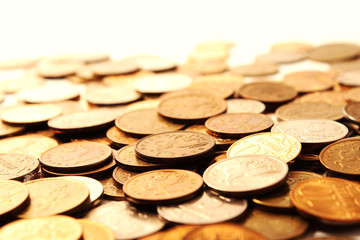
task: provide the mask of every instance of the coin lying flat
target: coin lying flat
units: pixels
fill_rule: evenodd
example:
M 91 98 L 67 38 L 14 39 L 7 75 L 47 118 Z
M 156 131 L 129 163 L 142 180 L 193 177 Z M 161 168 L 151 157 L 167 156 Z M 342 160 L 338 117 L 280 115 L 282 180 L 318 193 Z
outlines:
M 137 156 L 144 160 L 155 163 L 179 163 L 198 160 L 207 157 L 213 153 L 215 146 L 215 142 L 213 138 L 206 134 L 196 132 L 184 131 L 176 131 L 172 132 L 169 132 L 151 135 L 143 138 L 138 141 L 135 146 L 135 151 Z
M 62 113 L 62 109 L 57 106 L 49 104 L 38 104 L 36 105 L 29 105 L 14 107 L 9 109 L 5 111 L 1 114 L 1 118 L 5 123 L 21 125 L 29 125 L 43 123 L 49 120 L 58 116 Z
M 29 197 L 29 192 L 24 184 L 17 181 L 9 180 L 0 180 L 0 199 L 1 203 L 0 208 L 0 216 L 2 216 L 8 213 L 13 213 L 23 209 L 27 205 Z
M 280 43 L 276 43 L 271 46 L 271 52 L 306 52 L 310 51 L 313 47 L 311 44 L 304 42 L 278 42 Z
M 208 129 L 211 134 L 219 136 L 223 138 L 238 138 L 254 133 L 264 131 L 268 129 L 273 125 L 273 121 L 267 116 L 262 114 L 252 113 L 227 113 L 223 114 L 209 118 L 205 123 L 206 128 Z
M 351 120 L 355 122 L 360 122 L 360 112 L 359 110 L 360 102 L 352 102 L 348 104 L 347 104 L 344 109 L 344 113 L 346 118 Z
M 138 65 L 131 61 L 105 61 L 107 62 L 103 62 L 96 64 L 92 64 L 91 68 L 94 74 L 98 76 L 106 76 L 119 75 L 133 73 L 139 70 L 139 69 Z
M 264 133 L 253 134 L 239 140 L 232 145 L 230 147 L 227 152 L 227 157 L 231 158 L 236 156 L 254 154 L 267 155 L 276 157 L 287 163 L 295 159 L 299 154 L 301 150 L 301 144 L 299 140 L 290 135 L 282 133 L 270 133 L 266 132 Z
M 31 134 L 27 135 L 20 136 L 7 138 L 0 140 L 0 153 L 13 153 L 26 154 L 32 156 L 36 158 L 40 158 L 41 154 L 47 150 L 58 145 L 57 141 L 51 138 L 36 134 Z
M 112 230 L 108 227 L 104 225 L 90 220 L 84 219 L 80 219 L 76 221 L 81 224 L 83 231 L 83 240 L 115 240 L 115 236 Z
M 189 90 L 194 91 L 192 90 L 198 91 L 209 92 L 207 93 L 212 94 L 220 98 L 226 99 L 232 96 L 233 96 L 235 89 L 233 85 L 225 83 L 217 82 L 194 82 L 192 85 L 187 88 Z
M 298 95 L 295 89 L 282 83 L 276 82 L 256 82 L 254 83 L 249 83 L 242 86 L 239 90 L 240 96 L 247 99 L 251 99 L 260 101 L 266 103 L 276 103 L 289 101 L 294 99 Z
M 288 171 L 288 165 L 279 159 L 271 156 L 261 155 L 244 155 L 231 158 L 210 165 L 205 171 L 203 175 L 204 181 L 207 186 L 225 196 L 240 197 L 267 192 L 277 188 L 285 182 Z
M 274 74 L 278 72 L 279 71 L 279 67 L 277 64 L 269 63 L 253 63 L 255 64 L 244 65 L 235 67 L 231 69 L 232 74 L 233 73 L 242 75 L 247 76 L 262 76 Z
M 54 239 L 73 240 L 77 240 L 82 239 L 82 233 L 83 231 L 81 226 L 76 219 L 66 216 L 56 215 L 58 216 L 39 217 L 41 218 L 24 219 L 18 220 L 10 223 L 1 228 L 0 233 L 0 239 L 10 239 L 14 240 L 31 239 Z
M 230 239 L 253 240 L 263 240 L 267 239 L 260 234 L 254 231 L 242 226 L 230 223 L 217 223 L 219 224 L 206 225 L 195 230 L 191 232 L 182 239 L 186 240 L 190 240 L 194 239 L 201 240 L 205 240 L 210 239 L 215 236 L 222 239 Z
M 25 68 L 33 66 L 36 62 L 38 60 L 27 58 L 16 58 L 14 59 L 9 59 L 1 60 L 0 63 L 0 69 L 11 70 L 9 69 L 14 69 Z
M 36 87 L 24 90 L 20 92 L 19 93 L 20 98 L 24 101 L 28 103 L 47 103 L 58 102 L 73 99 L 79 97 L 80 91 L 78 87 L 74 85 L 66 84 L 56 84 L 58 85 L 50 86 L 44 86 Z
M 360 102 L 360 87 L 357 87 L 350 89 L 344 93 L 344 96 L 347 101 L 354 102 L 352 101 L 356 102 Z
M 111 176 L 109 177 L 102 178 L 99 180 L 103 186 L 104 190 L 104 195 L 102 195 L 106 198 L 116 200 L 125 200 L 125 196 L 123 191 L 121 187 L 120 189 L 118 185 L 114 180 Z
M 139 174 L 140 173 L 136 172 L 125 170 L 119 167 L 116 167 L 113 171 L 112 176 L 115 182 L 118 186 L 122 186 L 131 178 Z
M 295 103 L 290 103 L 282 106 L 276 109 L 275 113 L 278 118 L 282 120 L 305 119 L 319 119 L 338 120 L 343 117 L 342 108 L 341 106 L 338 106 L 327 103 L 321 102 L 293 102 Z
M 30 205 L 22 212 L 16 216 L 20 218 L 30 218 L 46 216 L 65 213 L 68 214 L 73 213 L 83 204 L 89 199 L 89 190 L 86 185 L 78 181 L 64 178 L 43 178 L 26 182 L 25 184 L 30 194 Z
M 18 126 L 13 126 L 6 124 L 1 121 L 0 122 L 0 138 L 8 137 L 14 135 L 15 135 L 23 131 L 24 129 L 24 127 Z
M 24 154 L 12 153 L 6 153 L 4 154 L 0 154 L 0 180 L 11 180 L 9 179 L 18 180 L 22 180 L 27 174 L 31 174 L 35 172 L 38 168 L 39 166 L 39 162 L 36 158 L 29 155 Z
M 165 225 L 165 222 L 159 218 L 156 214 L 150 212 L 140 211 L 138 210 L 127 202 L 123 201 L 118 201 L 116 202 L 112 201 L 104 204 L 91 210 L 85 217 L 85 218 L 90 220 L 104 225 L 108 227 L 112 230 L 114 234 L 116 239 L 133 239 L 145 236 L 158 231 Z
M 355 45 L 356 44 L 342 43 L 332 43 L 330 44 L 326 44 L 319 46 L 315 48 L 311 51 L 309 53 L 309 59 L 322 62 L 339 62 L 347 60 L 354 58 L 359 55 L 360 50 L 359 46 Z
M 275 191 L 270 192 L 266 194 L 263 194 L 253 198 L 253 202 L 262 206 L 267 207 L 271 209 L 278 209 L 282 210 L 289 209 L 293 209 L 294 205 L 291 203 L 289 194 L 291 189 L 298 183 L 305 180 L 313 178 L 318 178 L 323 176 L 312 172 L 298 171 L 289 171 L 287 179 L 286 184 Z
M 126 133 L 131 134 L 138 136 L 144 136 L 152 134 L 178 130 L 184 128 L 185 124 L 178 124 L 170 121 L 158 114 L 156 109 L 142 109 L 144 110 L 139 110 L 126 113 L 118 117 L 115 121 L 116 126 L 121 130 Z
M 40 161 L 43 167 L 47 168 L 53 171 L 67 172 L 76 171 L 83 170 L 81 169 L 92 170 L 103 165 L 107 162 L 112 155 L 112 151 L 110 147 L 104 144 L 93 142 L 83 141 L 85 142 L 74 142 L 62 144 L 58 146 L 48 150 L 41 155 Z
M 228 99 L 227 101 L 226 99 L 227 107 L 227 113 L 261 113 L 265 110 L 266 106 L 261 102 L 256 100 L 246 99 Z
M 225 100 L 216 97 L 212 95 L 207 94 L 198 92 L 184 92 L 184 93 L 165 98 L 161 100 L 158 106 L 158 112 L 163 116 L 174 119 L 185 120 L 196 120 L 205 119 L 222 113 L 226 111 L 227 106 Z
M 180 204 L 167 206 L 158 206 L 157 209 L 159 215 L 168 221 L 183 224 L 208 224 L 221 222 L 230 220 L 239 216 L 246 210 L 247 206 L 247 201 L 243 200 L 231 199 L 217 196 L 212 194 L 208 191 L 205 191 L 202 195 L 194 199 Z
M 323 166 L 327 169 L 333 172 L 343 174 L 359 177 L 360 175 L 359 149 L 360 147 L 360 139 L 352 138 L 344 139 L 338 142 L 329 145 L 322 150 L 319 156 L 320 161 Z
M 114 144 L 118 147 L 121 147 L 125 145 L 134 144 L 139 140 L 139 138 L 135 138 L 128 135 L 119 129 L 115 126 L 108 129 L 108 131 L 106 133 L 107 138 Z
M 61 78 L 69 76 L 74 75 L 76 71 L 81 65 L 79 62 L 75 62 L 71 63 L 70 62 L 66 63 L 48 63 L 40 66 L 37 70 L 39 76 L 46 78 Z
M 124 112 L 125 113 L 132 111 L 134 111 L 144 109 L 148 109 L 157 108 L 159 102 L 160 101 L 156 99 L 154 100 L 147 100 L 139 101 L 129 104 L 125 107 Z
M 326 90 L 332 88 L 334 84 L 334 79 L 327 74 L 326 72 L 312 71 L 304 71 L 300 72 L 295 72 L 285 75 L 283 81 L 286 84 L 292 87 L 297 91 L 302 93 L 320 91 Z
M 340 223 L 342 224 L 359 223 L 360 219 L 360 205 L 354 200 L 359 199 L 360 193 L 360 187 L 359 183 L 354 182 L 338 178 L 324 177 L 322 178 L 309 179 L 297 184 L 290 192 L 290 197 L 291 201 L 298 210 L 328 223 Z
M 157 233 L 158 238 L 152 238 L 154 239 L 146 238 L 142 238 L 138 240 L 163 240 L 167 239 L 178 240 L 183 240 L 185 236 L 195 229 L 199 228 L 199 226 L 195 225 L 178 225 L 176 226 L 171 228 L 166 230 L 167 231 L 162 231 Z
M 175 62 L 169 59 L 164 58 L 156 56 L 152 56 L 148 55 L 149 56 L 138 56 L 130 57 L 130 59 L 135 61 L 141 69 L 145 71 L 160 72 L 172 70 L 176 69 L 177 65 Z
M 70 59 L 80 61 L 86 63 L 84 64 L 96 63 L 105 61 L 109 60 L 109 55 L 105 53 L 97 53 L 91 52 L 93 53 L 75 53 L 70 55 L 69 57 Z
M 308 54 L 306 52 L 300 51 L 296 52 L 295 50 L 294 52 L 288 51 L 270 51 L 272 52 L 265 53 L 257 56 L 254 60 L 258 63 L 280 64 L 298 62 L 306 59 Z
M 323 92 L 318 92 L 310 93 L 303 95 L 295 99 L 294 102 L 322 102 L 334 105 L 344 107 L 347 103 L 347 102 L 345 98 L 345 93 L 337 91 L 321 91 Z
M 175 169 L 165 169 L 163 170 L 155 170 L 136 175 L 130 179 L 124 184 L 123 189 L 128 200 L 132 202 L 144 204 L 169 204 L 184 201 L 195 196 L 201 188 L 203 183 L 201 176 L 191 171 Z
M 285 214 L 279 214 L 258 210 L 260 209 L 255 209 L 251 211 L 251 212 L 242 223 L 242 225 L 248 228 L 260 233 L 269 239 L 292 239 L 297 237 L 303 234 L 307 229 L 309 224 L 299 216 L 295 215 Z

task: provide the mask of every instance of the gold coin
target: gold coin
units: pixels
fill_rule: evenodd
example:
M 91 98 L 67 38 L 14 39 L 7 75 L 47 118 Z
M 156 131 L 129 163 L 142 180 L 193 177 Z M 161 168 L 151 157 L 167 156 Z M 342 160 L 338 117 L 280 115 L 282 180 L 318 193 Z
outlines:
M 274 133 L 267 132 L 263 133 L 259 133 L 250 135 L 239 140 L 230 146 L 227 152 L 227 157 L 229 158 L 242 155 L 250 155 L 257 154 L 273 156 L 278 158 L 287 163 L 295 159 L 299 154 L 301 150 L 301 144 L 299 140 L 290 135 L 282 133 Z
M 156 109 L 142 109 L 144 110 L 139 110 L 126 113 L 118 117 L 115 121 L 115 125 L 121 130 L 126 133 L 135 135 L 136 136 L 144 136 L 152 134 L 160 133 L 165 132 L 179 130 L 186 126 L 183 124 L 178 124 L 170 121 L 158 114 Z
M 303 95 L 295 99 L 294 102 L 321 102 L 330 104 L 343 107 L 347 104 L 345 94 L 344 92 L 336 91 L 321 91 L 323 92 L 318 92 L 310 93 Z
M 218 82 L 195 82 L 186 89 L 193 90 L 198 90 L 207 92 L 221 98 L 225 99 L 231 97 L 234 93 L 235 90 L 234 87 L 229 84 Z
M 115 240 L 115 236 L 111 229 L 108 227 L 104 225 L 90 220 L 84 219 L 80 219 L 76 221 L 81 224 L 83 231 L 83 240 Z
M 6 153 L 4 154 L 0 154 L 0 179 L 3 180 L 9 180 L 11 179 L 16 180 L 20 180 L 21 182 L 26 175 L 31 174 L 38 170 L 39 164 L 39 160 L 34 157 L 28 155 L 15 153 Z
M 262 102 L 269 103 L 276 103 L 289 101 L 294 99 L 298 95 L 295 89 L 282 83 L 278 82 L 256 82 L 254 83 L 249 83 L 244 85 L 239 89 L 239 93 L 241 97 L 251 99 L 258 100 Z
M 302 51 L 295 52 L 287 51 L 282 51 L 284 52 L 278 51 L 274 51 L 266 53 L 256 56 L 255 61 L 255 62 L 260 63 L 278 64 L 291 63 L 298 62 L 306 59 L 307 57 L 307 53 Z
M 87 201 L 89 197 L 89 190 L 86 185 L 78 181 L 67 178 L 44 178 L 26 182 L 25 184 L 29 191 L 30 195 L 30 205 L 22 212 L 17 215 L 20 218 L 30 218 L 54 215 L 57 214 L 68 214 L 75 213 L 78 207 L 79 207 Z
M 26 58 L 14 58 L 16 59 L 11 59 L 1 60 L 0 63 L 0 69 L 6 69 L 4 70 L 12 69 L 27 68 L 33 66 L 36 62 L 38 60 Z
M 280 43 L 276 43 L 271 46 L 271 51 L 274 52 L 308 52 L 314 47 L 310 44 L 305 42 L 278 42 Z
M 214 237 L 214 235 L 217 239 L 226 240 L 254 240 L 263 240 L 267 239 L 260 234 L 254 231 L 242 226 L 231 223 L 220 223 L 218 224 L 206 225 L 196 229 L 192 231 L 183 238 L 185 240 L 208 240 Z
M 136 175 L 130 179 L 124 184 L 123 189 L 128 200 L 132 202 L 146 204 L 164 204 L 173 203 L 189 199 L 195 196 L 201 188 L 203 184 L 203 180 L 201 176 L 191 171 L 175 169 L 165 169 L 163 170 L 155 170 Z
M 44 123 L 45 122 L 60 115 L 62 113 L 62 109 L 60 107 L 50 104 L 34 104 L 32 105 L 26 105 L 9 108 L 9 109 L 4 111 L 1 115 L 1 118 L 5 123 L 21 125 L 28 125 Z
M 17 126 L 13 126 L 6 124 L 1 121 L 0 122 L 0 138 L 2 138 L 10 136 L 15 135 L 23 131 L 24 129 L 24 127 Z
M 162 232 L 162 236 L 158 239 L 160 240 L 164 240 L 168 239 L 175 240 L 183 240 L 185 236 L 195 229 L 199 228 L 199 226 L 193 225 L 179 225 Z
M 360 184 L 358 183 L 338 178 L 324 177 L 320 178 L 309 179 L 297 184 L 290 192 L 290 198 L 295 207 L 300 211 L 304 213 L 318 218 L 327 223 L 339 223 L 343 224 L 360 223 L 360 204 L 355 200 L 360 198 Z
M 303 71 L 301 72 L 295 72 L 285 75 L 283 81 L 286 84 L 292 87 L 297 91 L 302 93 L 320 91 L 326 90 L 334 86 L 334 79 L 330 77 L 328 73 L 317 71 Z
M 338 120 L 344 117 L 343 116 L 342 107 L 322 102 L 296 102 L 290 103 L 282 106 L 276 109 L 275 113 L 278 118 L 282 120 L 303 119 L 319 119 Z
M 256 76 L 263 76 L 275 74 L 279 71 L 279 67 L 277 64 L 267 63 L 252 63 L 254 64 L 243 65 L 232 68 L 231 71 L 232 73 L 241 75 L 246 76 L 251 76 L 249 77 Z
M 100 76 L 108 76 L 117 75 L 128 74 L 136 72 L 140 69 L 139 68 L 135 63 L 131 61 L 127 61 L 123 60 L 124 61 L 108 61 L 95 64 L 91 65 L 91 68 L 95 75 Z
M 123 191 L 122 188 L 119 188 L 118 185 L 111 176 L 109 177 L 103 178 L 99 180 L 102 184 L 104 188 L 104 197 L 115 200 L 124 200 L 125 196 Z
M 128 135 L 124 132 L 119 129 L 115 126 L 108 129 L 108 131 L 106 133 L 107 138 L 114 144 L 118 147 L 121 147 L 125 145 L 134 144 L 139 140 L 139 138 L 135 138 Z
M 133 84 L 138 80 L 142 79 L 143 77 L 153 75 L 154 73 L 146 71 L 139 71 L 134 73 L 128 74 L 119 75 L 111 76 L 105 76 L 102 80 L 103 83 L 109 85 L 116 85 Z
M 185 120 L 196 120 L 205 119 L 222 113 L 226 111 L 227 107 L 225 100 L 219 98 L 212 95 L 198 92 L 185 92 L 183 93 L 164 98 L 160 102 L 158 106 L 158 112 L 163 116 L 174 119 Z
M 3 215 L 21 210 L 27 205 L 29 197 L 29 192 L 24 184 L 17 181 L 9 180 L 0 180 L 0 216 L 4 216 Z
M 23 219 L 12 222 L 6 225 L 0 229 L 0 239 L 22 240 L 25 239 L 52 239 L 73 240 L 77 240 L 82 239 L 82 228 L 80 224 L 76 219 L 66 216 L 56 215 L 58 216 L 53 216 L 43 217 L 28 219 Z
M 354 60 L 342 62 L 332 63 L 330 66 L 334 71 L 338 73 L 345 72 L 349 71 L 356 70 L 360 69 L 360 59 L 354 59 Z
M 118 186 L 122 186 L 130 179 L 135 176 L 139 174 L 140 173 L 136 172 L 125 170 L 119 167 L 116 167 L 113 171 L 113 172 L 112 176 L 115 182 Z
M 206 83 L 221 83 L 226 85 L 227 86 L 231 86 L 236 90 L 242 85 L 244 81 L 244 77 L 243 77 L 240 75 L 228 73 L 224 74 L 213 74 L 197 76 L 198 77 L 194 78 L 194 82 L 195 84 Z
M 157 108 L 159 101 L 159 100 L 155 99 L 157 100 L 146 100 L 140 101 L 133 103 L 129 104 L 125 107 L 124 112 L 125 113 L 132 111 L 140 110 L 145 109 Z
M 354 58 L 359 55 L 359 53 L 360 49 L 358 45 L 346 43 L 333 43 L 329 44 L 326 44 L 319 46 L 315 48 L 311 51 L 309 53 L 309 59 L 322 62 L 339 62 L 347 60 Z
M 78 61 L 84 62 L 85 64 L 96 63 L 106 61 L 110 58 L 108 54 L 104 53 L 97 53 L 91 52 L 93 53 L 80 53 L 70 54 L 68 57 L 73 60 Z
M 145 71 L 160 72 L 175 70 L 177 66 L 177 64 L 172 60 L 156 56 L 148 55 L 136 55 L 138 56 L 134 56 L 126 58 L 128 60 L 132 60 L 136 62 L 141 69 Z
M 73 62 L 69 61 L 70 62 L 65 62 L 59 63 L 61 62 L 54 63 L 56 62 L 51 63 L 47 63 L 39 66 L 37 70 L 39 76 L 46 78 L 61 78 L 69 76 L 74 75 L 76 71 L 82 64 L 76 61 Z
M 297 237 L 303 234 L 307 229 L 309 224 L 299 216 L 295 215 L 285 214 L 280 214 L 263 211 L 256 208 L 255 207 L 242 223 L 242 225 L 248 228 L 260 233 L 269 239 L 277 240 L 284 239 L 292 239 Z
M 30 155 L 36 158 L 40 158 L 41 154 L 47 150 L 58 145 L 58 142 L 54 139 L 37 134 L 31 134 L 27 135 L 7 138 L 0 140 L 0 153 L 14 153 L 25 154 Z

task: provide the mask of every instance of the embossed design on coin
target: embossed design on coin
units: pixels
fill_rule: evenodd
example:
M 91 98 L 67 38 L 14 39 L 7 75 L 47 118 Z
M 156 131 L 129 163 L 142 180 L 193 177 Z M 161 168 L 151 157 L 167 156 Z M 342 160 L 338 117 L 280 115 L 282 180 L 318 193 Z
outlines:
M 178 124 L 167 120 L 157 113 L 156 109 L 144 109 L 142 110 L 134 111 L 126 113 L 118 117 L 115 121 L 116 126 L 125 133 L 145 136 L 147 135 L 165 132 L 179 130 L 181 129 L 186 125 L 182 124 Z
M 308 92 L 321 91 L 326 90 L 330 88 L 334 85 L 334 80 L 329 74 L 325 72 L 313 71 L 305 71 L 301 72 L 296 72 L 285 75 L 283 81 L 286 84 L 294 88 L 299 92 L 303 92 L 301 93 Z
M 360 184 L 358 183 L 338 178 L 324 177 L 322 178 L 318 178 L 306 180 L 298 184 L 291 190 L 290 195 L 291 200 L 297 209 L 308 214 L 330 223 L 360 223 L 360 203 L 355 200 L 360 198 Z
M 239 137 L 253 133 L 263 131 L 270 128 L 273 124 L 273 121 L 267 116 L 262 114 L 252 113 L 234 113 L 232 114 L 228 113 L 209 118 L 205 123 L 206 128 L 213 134 L 225 138 L 235 138 Z
M 119 167 L 116 167 L 113 171 L 112 176 L 115 182 L 120 186 L 121 186 L 126 183 L 129 179 L 139 174 L 139 173 L 126 170 L 123 169 Z
M 169 118 L 184 120 L 194 120 L 205 119 L 222 113 L 226 111 L 227 106 L 225 100 L 216 97 L 212 95 L 207 94 L 198 92 L 185 92 L 185 93 L 167 97 L 161 100 L 158 106 L 158 112 L 162 115 Z
M 100 180 L 104 188 L 104 196 L 111 199 L 118 200 L 124 200 L 125 196 L 123 190 L 122 192 L 122 188 L 119 188 L 116 183 L 111 176 Z
M 191 171 L 175 169 L 166 169 L 162 170 L 155 170 L 143 173 L 131 178 L 124 184 L 123 189 L 128 200 L 134 202 L 148 204 L 165 204 L 177 202 L 189 199 L 201 189 L 203 182 L 203 180 L 201 176 Z
M 321 119 L 338 120 L 343 117 L 342 108 L 341 106 L 338 106 L 327 103 L 321 102 L 295 102 L 288 104 L 284 105 L 278 108 L 275 113 L 278 118 L 282 120 L 303 119 Z
M 0 154 L 0 180 L 14 179 L 15 180 L 21 180 L 25 175 L 33 173 L 34 171 L 38 169 L 39 165 L 39 161 L 34 157 L 28 155 L 15 153 L 7 153 L 5 154 Z
M 30 195 L 30 205 L 22 212 L 17 216 L 20 218 L 32 218 L 36 217 L 47 216 L 64 213 L 70 214 L 70 213 L 75 211 L 77 207 L 84 203 L 88 199 L 89 195 L 89 189 L 82 183 L 71 179 L 63 178 L 44 178 L 26 182 L 25 184 L 29 191 Z
M 245 200 L 231 199 L 217 196 L 212 194 L 208 191 L 205 191 L 202 195 L 194 199 L 180 204 L 167 206 L 158 206 L 157 210 L 161 217 L 171 222 L 179 223 L 184 224 L 208 224 L 221 222 L 230 220 L 241 215 L 245 211 L 247 207 L 247 201 Z
M 135 147 L 136 155 L 142 159 L 150 162 L 159 163 L 175 163 L 187 161 L 193 161 L 210 155 L 214 151 L 215 143 L 214 139 L 211 136 L 201 133 L 186 131 L 177 131 L 173 132 L 169 132 L 152 135 L 143 138 L 136 143 Z
M 166 224 L 156 214 L 137 210 L 136 208 L 132 206 L 127 202 L 123 201 L 117 202 L 109 202 L 102 205 L 90 211 L 84 218 L 103 224 L 107 226 L 112 230 L 115 235 L 116 239 L 133 239 L 148 235 L 155 232 L 159 231 Z
M 40 217 L 40 218 L 24 219 L 12 222 L 4 226 L 0 231 L 0 239 L 10 239 L 14 240 L 29 239 L 52 239 L 73 240 L 77 240 L 82 239 L 82 228 L 80 224 L 73 218 L 66 216 L 57 215 L 59 216 Z
M 29 192 L 24 184 L 16 181 L 10 180 L 0 180 L 0 216 L 20 209 L 24 207 L 24 205 L 28 199 L 29 197 Z
M 227 101 L 226 99 L 227 107 L 227 113 L 261 113 L 265 110 L 266 106 L 261 102 L 256 100 L 246 99 L 228 99 Z
M 271 132 L 280 132 L 285 133 L 291 135 L 295 137 L 302 143 L 328 143 L 333 142 L 345 137 L 348 133 L 348 128 L 342 124 L 331 120 L 321 119 L 299 119 L 297 120 L 293 120 L 283 121 L 276 124 L 271 128 Z
M 282 133 L 267 133 L 260 133 L 251 135 L 243 138 L 231 145 L 227 152 L 227 156 L 229 158 L 242 155 L 255 154 L 267 155 L 276 157 L 287 163 L 296 158 L 299 154 L 301 150 L 301 143 L 297 139 L 290 135 Z
M 81 169 L 85 167 L 89 170 L 97 167 L 104 164 L 112 155 L 112 151 L 110 147 L 104 144 L 93 142 L 83 141 L 85 142 L 74 142 L 62 144 L 54 148 L 48 150 L 41 155 L 40 161 L 42 165 L 52 170 L 61 171 L 75 171 Z

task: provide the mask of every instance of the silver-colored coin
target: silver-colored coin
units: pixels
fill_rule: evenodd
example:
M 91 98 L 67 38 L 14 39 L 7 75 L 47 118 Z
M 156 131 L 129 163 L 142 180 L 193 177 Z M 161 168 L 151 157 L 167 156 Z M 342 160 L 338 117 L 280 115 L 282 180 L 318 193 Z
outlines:
M 261 102 L 256 100 L 246 99 L 228 99 L 230 100 L 226 100 L 227 106 L 227 113 L 261 113 L 265 110 L 266 106 Z
M 246 199 L 232 199 L 212 194 L 208 191 L 205 191 L 203 194 L 195 199 L 177 205 L 163 206 L 158 206 L 157 210 L 160 216 L 169 221 L 182 224 L 209 224 L 221 222 L 230 220 L 235 218 L 241 215 L 246 209 L 248 205 Z
M 337 76 L 337 81 L 341 84 L 349 86 L 360 86 L 360 70 L 351 70 L 339 74 L 338 78 Z
M 299 119 L 297 120 L 293 120 L 283 121 L 276 124 L 271 128 L 271 132 L 280 132 L 288 134 L 293 136 L 298 139 L 302 143 L 324 143 L 336 141 L 345 137 L 348 133 L 348 128 L 342 124 L 335 121 L 324 119 Z
M 115 235 L 116 239 L 133 239 L 148 235 L 155 232 L 159 231 L 165 224 L 165 222 L 159 218 L 157 214 L 143 211 L 140 211 L 125 201 L 111 201 L 91 210 L 85 217 L 85 218 L 105 225 L 112 229 Z
M 288 171 L 288 165 L 281 160 L 275 157 L 264 155 L 242 155 L 244 156 L 239 156 L 215 163 L 206 169 L 203 175 L 204 181 L 208 187 L 225 195 L 232 196 L 245 196 L 251 194 L 257 194 L 266 192 L 275 189 L 285 182 Z

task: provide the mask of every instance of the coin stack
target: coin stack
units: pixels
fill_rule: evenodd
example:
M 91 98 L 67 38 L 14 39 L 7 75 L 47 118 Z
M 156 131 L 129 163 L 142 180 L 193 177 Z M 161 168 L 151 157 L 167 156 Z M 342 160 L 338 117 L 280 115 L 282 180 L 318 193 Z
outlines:
M 1 90 L 0 157 L 0 239 L 162 239 L 346 239 L 359 238 L 357 226 L 360 222 L 360 137 L 360 60 L 360 46 L 352 43 L 328 43 L 318 46 L 303 42 L 285 42 L 273 44 L 268 52 L 255 56 L 253 63 L 231 66 L 227 62 L 236 43 L 228 41 L 200 42 L 189 55 L 185 65 L 159 56 L 147 55 L 127 56 L 120 60 L 111 59 L 110 55 L 102 53 L 72 54 L 34 59 L 12 59 L 0 61 Z

